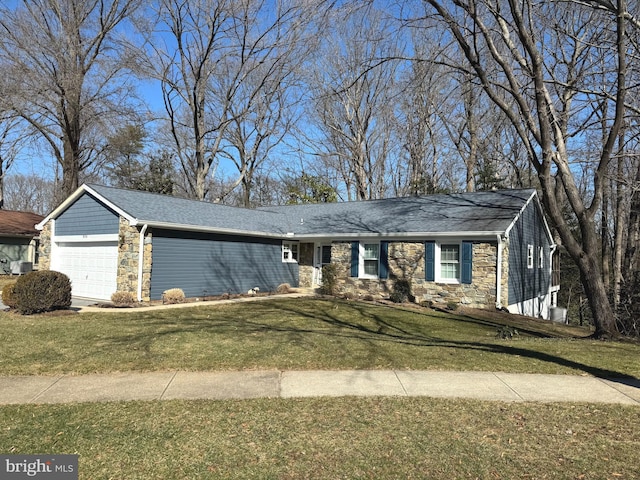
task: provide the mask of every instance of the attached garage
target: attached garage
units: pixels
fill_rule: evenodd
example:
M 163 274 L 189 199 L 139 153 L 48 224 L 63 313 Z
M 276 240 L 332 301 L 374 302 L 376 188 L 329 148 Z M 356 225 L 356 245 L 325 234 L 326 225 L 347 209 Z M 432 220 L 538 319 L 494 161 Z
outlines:
M 187 296 L 216 295 L 226 293 L 242 293 L 257 287 L 262 291 L 273 291 L 281 284 L 287 283 L 293 286 L 298 285 L 298 263 L 283 261 L 282 240 L 287 231 L 280 231 L 273 219 L 285 216 L 246 209 L 144 192 L 125 190 L 108 187 L 83 185 L 37 226 L 41 231 L 41 268 L 63 272 L 71 279 L 73 296 L 99 300 L 110 300 L 114 292 L 130 292 L 139 300 L 161 300 L 164 290 L 181 287 Z
M 64 273 L 70 278 L 72 286 L 72 292 L 74 296 L 96 299 L 109 300 L 111 296 L 117 289 L 118 246 L 116 241 L 89 242 L 56 242 L 54 249 L 55 253 L 52 257 L 51 269 Z

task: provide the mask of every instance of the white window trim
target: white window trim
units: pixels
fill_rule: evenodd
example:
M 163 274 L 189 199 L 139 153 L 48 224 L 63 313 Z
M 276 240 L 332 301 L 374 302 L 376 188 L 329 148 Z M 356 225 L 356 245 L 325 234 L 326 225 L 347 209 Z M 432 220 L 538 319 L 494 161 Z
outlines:
M 300 255 L 299 248 L 299 242 L 283 241 L 281 253 L 282 253 L 282 263 L 298 263 L 299 253 Z
M 380 243 L 373 241 L 359 241 L 358 270 L 358 278 L 369 279 L 378 279 L 380 274 Z M 365 245 L 378 245 L 377 271 L 377 275 L 365 274 Z
M 435 282 L 449 284 L 461 284 L 462 260 L 462 242 L 458 240 L 443 240 L 435 243 L 435 259 L 434 257 L 435 265 Z M 441 247 L 444 245 L 456 245 L 458 248 L 458 260 L 459 266 L 457 278 L 442 278 L 442 270 Z
M 527 247 L 527 268 L 529 269 L 533 269 L 534 267 L 534 247 L 532 244 L 528 244 Z

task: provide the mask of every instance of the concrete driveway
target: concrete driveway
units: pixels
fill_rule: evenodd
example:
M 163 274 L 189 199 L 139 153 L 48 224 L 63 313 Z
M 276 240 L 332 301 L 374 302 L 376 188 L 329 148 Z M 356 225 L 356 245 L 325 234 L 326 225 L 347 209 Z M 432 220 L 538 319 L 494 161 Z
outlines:
M 80 309 L 80 308 L 94 305 L 102 301 L 101 300 L 81 298 L 79 297 L 72 297 L 72 303 L 71 307 Z M 0 311 L 4 310 L 8 307 L 2 303 L 1 295 L 0 297 Z

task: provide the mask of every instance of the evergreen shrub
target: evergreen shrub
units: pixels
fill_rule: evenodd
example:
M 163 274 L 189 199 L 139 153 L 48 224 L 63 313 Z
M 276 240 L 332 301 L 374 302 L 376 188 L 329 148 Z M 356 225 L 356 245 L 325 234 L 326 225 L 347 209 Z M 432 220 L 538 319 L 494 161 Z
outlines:
M 322 270 L 322 284 L 320 287 L 320 294 L 325 295 L 334 295 L 336 290 L 337 282 L 337 265 L 333 263 L 323 265 Z
M 397 279 L 393 286 L 393 290 L 390 296 L 390 300 L 395 303 L 403 303 L 408 300 L 413 298 L 411 292 L 411 284 L 410 280 L 406 279 Z
M 5 285 L 2 290 L 2 303 L 8 307 L 12 308 L 16 308 L 16 302 L 15 295 L 14 291 L 16 282 L 10 282 Z
M 48 270 L 30 272 L 20 277 L 16 282 L 14 289 L 16 308 L 21 314 L 26 315 L 37 313 L 69 308 L 71 305 L 71 283 L 68 277 L 64 274 L 60 272 Z

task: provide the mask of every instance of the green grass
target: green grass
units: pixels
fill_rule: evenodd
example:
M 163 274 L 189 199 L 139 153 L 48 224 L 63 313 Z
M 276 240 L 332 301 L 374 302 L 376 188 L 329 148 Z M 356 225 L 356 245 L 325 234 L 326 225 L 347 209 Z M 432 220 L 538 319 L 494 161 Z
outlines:
M 473 316 L 422 309 L 394 308 L 356 302 L 314 299 L 270 299 L 259 302 L 139 312 L 134 310 L 91 314 L 22 316 L 0 313 L 0 375 L 71 374 L 124 371 L 279 369 L 401 369 L 468 370 L 640 377 L 640 344 L 634 343 L 592 341 L 585 338 L 589 331 L 503 314 L 477 312 Z M 521 334 L 513 340 L 496 339 L 496 333 L 504 324 L 517 328 Z
M 0 452 L 8 454 L 47 453 L 79 454 L 79 479 L 324 479 L 328 478 L 425 479 L 637 479 L 637 453 L 640 447 L 640 408 L 614 405 L 507 403 L 453 399 L 373 398 L 260 399 L 256 400 L 132 402 L 0 406 Z M 484 312 L 448 314 L 425 309 L 395 308 L 343 301 L 290 299 L 148 312 L 122 311 L 92 314 L 20 316 L 0 313 L 0 375 L 166 370 L 317 369 L 373 368 L 469 370 L 640 376 L 640 344 L 594 341 L 584 338 L 591 332 L 513 316 Z M 513 340 L 496 339 L 496 332 L 507 325 L 521 333 Z
M 328 479 L 346 478 L 407 479 L 633 479 L 638 477 L 637 453 L 640 446 L 640 408 L 605 405 L 509 404 L 494 402 L 413 398 L 346 398 L 293 400 L 273 399 L 215 402 L 198 401 L 138 402 L 99 404 L 0 406 L 0 450 L 4 453 L 79 453 L 79 478 L 84 480 L 111 479 Z

